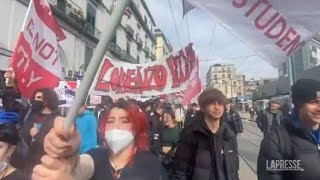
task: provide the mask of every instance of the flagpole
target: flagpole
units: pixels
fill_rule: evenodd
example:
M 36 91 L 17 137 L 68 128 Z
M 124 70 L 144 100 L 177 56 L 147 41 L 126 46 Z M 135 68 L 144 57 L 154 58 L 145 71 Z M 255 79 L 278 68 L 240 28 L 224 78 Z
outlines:
M 70 129 L 76 118 L 78 114 L 78 111 L 84 103 L 89 92 L 90 87 L 92 83 L 100 65 L 102 61 L 108 46 L 108 44 L 111 40 L 113 35 L 121 21 L 121 19 L 124 13 L 125 9 L 129 4 L 132 0 L 120 0 L 115 7 L 111 15 L 110 19 L 108 19 L 109 25 L 103 33 L 91 59 L 88 67 L 83 78 L 83 80 L 78 89 L 76 93 L 75 98 L 73 102 L 69 112 L 66 117 L 65 126 L 64 126 L 66 133 Z

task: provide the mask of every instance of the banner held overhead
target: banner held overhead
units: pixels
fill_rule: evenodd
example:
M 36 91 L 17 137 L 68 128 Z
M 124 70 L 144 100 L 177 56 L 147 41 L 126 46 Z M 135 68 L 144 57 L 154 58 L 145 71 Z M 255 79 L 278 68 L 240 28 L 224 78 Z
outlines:
M 90 94 L 95 95 L 108 95 L 114 97 L 125 97 L 150 96 L 155 95 L 168 94 L 176 92 L 185 91 L 193 79 L 199 78 L 198 61 L 191 42 L 186 48 L 181 50 L 177 53 L 170 56 L 166 59 L 144 64 L 132 64 L 113 60 L 110 58 L 105 58 L 104 62 L 101 64 L 100 69 L 95 79 L 91 88 Z
M 211 16 L 219 21 L 228 30 L 235 33 L 236 36 L 242 40 L 260 56 L 274 66 L 278 66 L 286 60 L 294 51 L 298 49 L 320 32 L 320 19 L 318 14 L 320 5 L 320 0 L 314 0 L 303 1 L 299 0 L 216 0 L 185 0 L 196 7 L 205 11 Z

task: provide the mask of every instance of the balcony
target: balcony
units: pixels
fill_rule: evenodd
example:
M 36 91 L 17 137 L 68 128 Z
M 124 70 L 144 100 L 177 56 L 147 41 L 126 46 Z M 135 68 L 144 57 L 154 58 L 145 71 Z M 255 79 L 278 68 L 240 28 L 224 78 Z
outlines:
M 74 21 L 83 26 L 85 25 L 85 20 L 82 9 L 78 6 L 75 4 L 68 3 L 68 1 L 64 0 L 60 0 L 59 2 L 58 0 L 56 7 L 62 12 L 66 15 L 73 19 Z
M 98 39 L 100 39 L 101 33 L 101 31 L 100 31 L 91 24 L 87 23 L 85 24 L 86 30 L 87 32 Z
M 154 53 L 151 53 L 151 60 L 154 61 L 156 60 L 156 57 Z
M 143 44 L 143 42 L 141 38 L 137 37 L 137 43 L 138 47 L 142 48 Z
M 126 23 L 125 30 L 127 33 L 131 38 L 134 37 L 134 31 L 132 27 L 128 24 L 127 25 Z
M 78 6 L 75 3 L 71 4 L 72 1 L 60 0 L 61 1 L 57 1 L 57 5 L 55 6 L 51 6 L 53 13 L 58 17 L 64 20 L 66 24 L 67 24 L 73 27 L 73 28 L 86 35 L 90 38 L 97 42 L 101 36 L 101 32 L 93 26 L 91 24 L 87 23 L 85 19 L 83 14 L 83 10 Z
M 150 56 L 150 51 L 149 47 L 145 47 L 145 50 L 146 56 Z
M 109 51 L 110 51 L 118 55 L 119 57 L 122 53 L 122 50 L 117 44 L 113 43 L 109 43 L 108 46 Z

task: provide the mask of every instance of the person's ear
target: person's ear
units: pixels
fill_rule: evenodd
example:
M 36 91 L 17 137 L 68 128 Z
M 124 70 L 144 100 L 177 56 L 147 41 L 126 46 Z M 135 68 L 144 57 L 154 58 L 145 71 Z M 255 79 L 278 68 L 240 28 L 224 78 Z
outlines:
M 8 152 L 8 156 L 10 159 L 12 155 L 15 151 L 17 146 L 16 145 L 12 145 L 11 147 L 10 145 L 10 148 Z

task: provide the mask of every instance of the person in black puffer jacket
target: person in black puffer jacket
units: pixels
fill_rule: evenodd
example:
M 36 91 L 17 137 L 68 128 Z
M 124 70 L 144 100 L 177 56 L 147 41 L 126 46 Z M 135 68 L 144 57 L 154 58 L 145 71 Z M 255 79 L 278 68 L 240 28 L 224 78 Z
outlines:
M 277 126 L 271 130 L 271 132 L 266 135 L 261 144 L 261 147 L 258 159 L 258 176 L 259 180 L 320 180 L 320 96 L 320 82 L 318 81 L 307 79 L 300 79 L 291 87 L 292 93 L 292 99 L 294 107 L 292 114 L 283 127 Z M 281 163 L 274 164 L 275 160 L 276 161 Z M 289 163 L 285 163 L 286 160 Z
M 211 89 L 203 92 L 198 99 L 201 110 L 204 112 L 197 114 L 197 120 L 192 124 L 183 130 L 180 136 L 180 140 L 178 141 L 176 153 L 173 161 L 172 180 L 239 180 L 238 174 L 239 166 L 239 161 L 236 136 L 222 118 L 225 107 L 227 101 L 222 92 L 216 89 Z
M 231 103 L 230 100 L 226 106 L 226 110 L 224 114 L 224 119 L 225 121 L 229 126 L 234 133 L 235 134 L 237 135 L 243 133 L 243 126 L 241 118 L 238 112 L 231 108 Z

